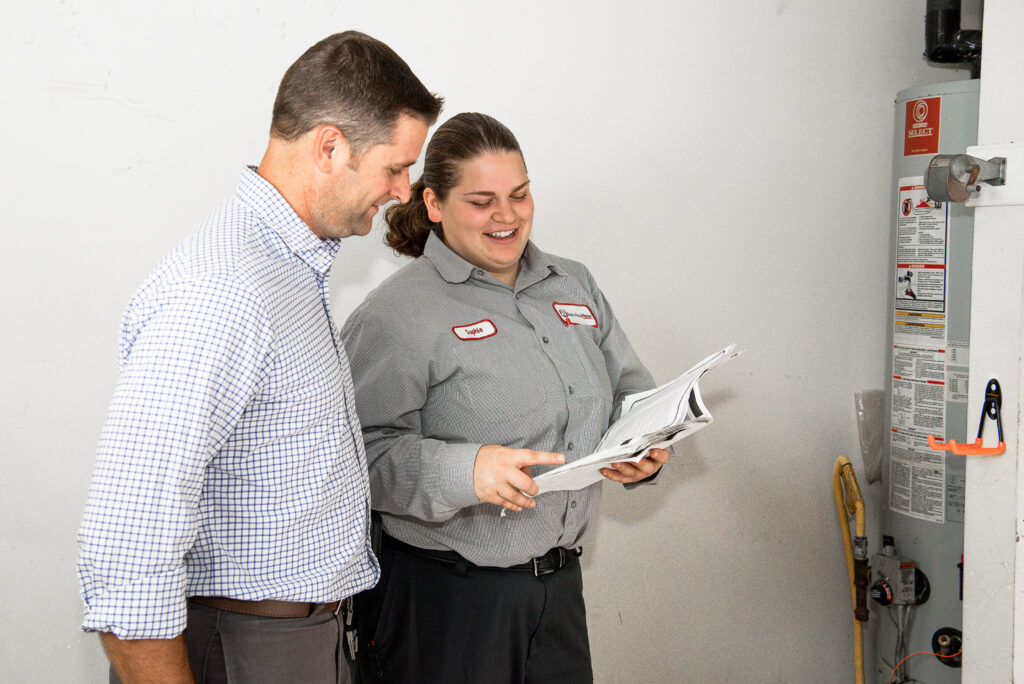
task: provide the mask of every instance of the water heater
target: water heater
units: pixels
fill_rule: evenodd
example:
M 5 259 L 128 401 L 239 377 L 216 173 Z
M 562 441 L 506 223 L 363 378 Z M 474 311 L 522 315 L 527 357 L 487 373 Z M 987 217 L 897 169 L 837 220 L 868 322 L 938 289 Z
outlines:
M 974 441 L 966 426 L 973 228 L 973 212 L 961 204 L 937 202 L 929 198 L 923 181 L 927 164 L 935 154 L 959 154 L 977 142 L 979 80 L 963 80 L 902 90 L 896 100 L 891 212 L 890 300 L 887 354 L 889 410 L 888 441 L 882 460 L 882 509 L 880 551 L 872 556 L 871 618 L 876 630 L 876 681 L 887 682 L 901 659 L 917 652 L 952 654 L 959 650 L 962 625 L 963 536 L 965 457 L 929 448 L 928 435 L 965 442 Z M 936 684 L 960 681 L 960 658 L 938 658 L 930 654 L 909 657 L 891 681 Z

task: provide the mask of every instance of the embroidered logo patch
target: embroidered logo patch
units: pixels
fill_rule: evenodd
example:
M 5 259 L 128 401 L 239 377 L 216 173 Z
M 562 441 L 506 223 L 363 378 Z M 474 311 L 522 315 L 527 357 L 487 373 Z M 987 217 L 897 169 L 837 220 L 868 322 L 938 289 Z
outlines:
M 553 307 L 556 313 L 565 325 L 582 325 L 594 327 L 598 327 L 598 322 L 595 315 L 587 305 L 563 303 L 554 302 Z
M 456 326 L 452 327 L 453 333 L 461 340 L 473 340 L 486 338 L 496 334 L 496 327 L 492 321 L 485 319 L 475 323 L 462 326 Z

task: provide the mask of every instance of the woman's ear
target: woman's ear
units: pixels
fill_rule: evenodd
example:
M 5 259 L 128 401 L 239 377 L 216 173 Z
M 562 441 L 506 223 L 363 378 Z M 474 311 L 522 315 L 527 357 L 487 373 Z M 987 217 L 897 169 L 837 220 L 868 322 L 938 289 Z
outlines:
M 428 187 L 423 189 L 423 199 L 427 210 L 428 218 L 435 223 L 442 223 L 442 213 L 440 203 L 436 195 L 431 188 Z

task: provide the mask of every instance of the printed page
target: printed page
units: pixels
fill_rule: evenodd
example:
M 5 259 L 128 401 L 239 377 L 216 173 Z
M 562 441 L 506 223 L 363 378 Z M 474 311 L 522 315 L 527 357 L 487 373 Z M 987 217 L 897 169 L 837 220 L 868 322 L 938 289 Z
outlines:
M 703 402 L 697 382 L 705 372 L 738 355 L 733 344 L 708 357 L 671 382 L 655 389 L 627 396 L 623 401 L 622 415 L 606 432 L 594 453 L 545 473 L 535 478 L 541 493 L 569 489 L 580 489 L 604 478 L 599 470 L 615 462 L 637 462 L 652 448 L 665 448 L 710 424 L 712 417 Z

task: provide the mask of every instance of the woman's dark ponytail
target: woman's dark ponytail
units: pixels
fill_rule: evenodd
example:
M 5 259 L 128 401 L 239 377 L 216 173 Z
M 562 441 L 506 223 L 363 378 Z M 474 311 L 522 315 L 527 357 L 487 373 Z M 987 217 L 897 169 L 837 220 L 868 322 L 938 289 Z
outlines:
M 385 214 L 388 230 L 385 236 L 385 243 L 398 254 L 415 258 L 422 255 L 429 233 L 439 225 L 430 221 L 423 197 L 425 185 L 422 178 L 411 186 L 410 200 L 405 203 L 392 205 L 386 209 Z

